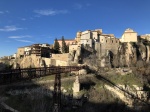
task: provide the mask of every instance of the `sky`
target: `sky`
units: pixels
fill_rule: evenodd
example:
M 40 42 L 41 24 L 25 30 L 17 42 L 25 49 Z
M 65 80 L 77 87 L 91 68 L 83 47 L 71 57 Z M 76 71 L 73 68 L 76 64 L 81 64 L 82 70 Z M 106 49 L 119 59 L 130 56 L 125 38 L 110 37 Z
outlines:
M 55 38 L 60 39 L 63 35 L 65 39 L 74 39 L 76 35 L 76 32 L 81 31 L 99 29 L 103 29 L 103 33 L 114 34 L 118 38 L 120 38 L 126 28 L 131 28 L 139 34 L 139 35 L 144 34 L 150 34 L 150 0 L 0 0 L 0 57 L 4 56 L 8 56 L 13 54 L 17 52 L 17 48 L 20 47 L 31 45 L 35 43 L 44 43 L 53 44 Z

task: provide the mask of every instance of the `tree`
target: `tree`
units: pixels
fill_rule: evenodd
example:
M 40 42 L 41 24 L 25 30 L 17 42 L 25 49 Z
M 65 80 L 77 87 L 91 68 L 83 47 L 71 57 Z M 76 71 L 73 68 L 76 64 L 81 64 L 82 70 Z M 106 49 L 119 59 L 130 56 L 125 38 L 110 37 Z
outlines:
M 69 53 L 69 45 L 67 45 L 66 52 L 67 53 Z
M 67 53 L 67 46 L 63 35 L 62 37 L 62 53 Z
M 56 37 L 54 45 L 54 49 L 55 53 L 59 53 L 60 47 L 59 43 L 58 42 L 57 38 Z

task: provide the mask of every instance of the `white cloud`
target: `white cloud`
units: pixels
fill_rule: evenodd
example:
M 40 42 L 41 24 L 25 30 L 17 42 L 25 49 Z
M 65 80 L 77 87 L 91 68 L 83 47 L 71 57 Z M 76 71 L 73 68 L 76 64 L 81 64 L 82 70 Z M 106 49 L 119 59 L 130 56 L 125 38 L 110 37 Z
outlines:
M 7 11 L 0 11 L 0 14 L 9 13 L 9 11 L 5 10 Z
M 22 21 L 26 21 L 26 18 L 21 18 Z
M 0 10 L 0 14 L 3 14 L 5 12 L 1 11 Z
M 33 42 L 28 40 L 24 40 L 16 39 L 16 41 L 28 43 L 33 43 Z
M 6 31 L 7 32 L 12 31 L 16 31 L 24 28 L 18 28 L 15 26 L 4 26 L 4 28 L 0 28 L 0 31 Z
M 83 6 L 80 4 L 74 4 L 74 8 L 77 9 L 81 9 Z
M 9 11 L 7 10 L 4 12 L 9 13 Z
M 89 3 L 86 4 L 87 8 L 88 7 L 92 5 Z
M 85 5 L 77 3 L 75 4 L 74 5 L 75 10 L 76 9 L 80 9 L 91 6 L 91 4 L 89 3 L 83 4 Z
M 26 35 L 22 36 L 9 36 L 8 38 L 16 39 L 21 38 L 29 38 L 33 37 L 29 35 Z
M 55 10 L 49 9 L 47 10 L 35 10 L 33 11 L 39 15 L 47 16 L 51 16 L 59 14 L 65 14 L 69 12 L 66 10 Z

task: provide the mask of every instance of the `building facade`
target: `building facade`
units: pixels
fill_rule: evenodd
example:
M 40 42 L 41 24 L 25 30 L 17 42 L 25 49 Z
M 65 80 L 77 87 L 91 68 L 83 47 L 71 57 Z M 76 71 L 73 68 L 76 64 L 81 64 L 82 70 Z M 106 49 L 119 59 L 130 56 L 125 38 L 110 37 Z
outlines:
M 40 44 L 33 44 L 31 47 L 31 55 L 34 55 L 42 57 L 50 57 L 50 47 L 48 45 Z
M 79 41 L 77 42 L 84 46 L 87 45 L 93 48 L 95 47 L 95 42 L 100 40 L 99 39 L 100 34 L 102 34 L 102 29 L 97 29 L 95 30 L 88 30 L 81 32 L 77 32 L 76 40 Z
M 65 41 L 66 45 L 70 45 L 78 43 L 75 41 L 77 40 L 71 39 L 66 39 Z M 62 46 L 62 40 L 60 39 L 59 38 L 58 42 L 60 46 L 61 48 Z
M 112 34 L 101 34 L 99 40 L 99 42 L 97 44 L 99 43 L 100 44 L 99 47 L 101 56 L 105 55 L 108 51 L 112 52 L 113 54 L 117 54 L 119 46 L 120 40 L 117 38 Z
M 137 32 L 136 32 L 133 30 L 129 28 L 127 29 L 126 29 L 122 36 L 120 40 L 122 42 L 137 42 Z
M 24 51 L 25 51 L 24 47 L 20 47 L 19 49 L 18 47 L 17 54 L 17 58 L 20 58 L 24 56 Z

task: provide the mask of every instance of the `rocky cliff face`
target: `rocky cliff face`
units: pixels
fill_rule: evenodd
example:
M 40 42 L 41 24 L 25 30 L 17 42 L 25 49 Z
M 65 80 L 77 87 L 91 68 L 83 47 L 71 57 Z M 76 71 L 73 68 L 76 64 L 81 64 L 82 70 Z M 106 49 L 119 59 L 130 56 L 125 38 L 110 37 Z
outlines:
M 137 61 L 141 60 L 142 61 L 146 63 L 149 62 L 149 46 L 147 45 L 142 44 L 144 43 L 123 43 L 119 46 L 117 55 L 111 54 L 110 53 L 108 54 L 107 53 L 105 57 L 106 59 L 109 54 L 110 58 L 111 56 L 110 64 L 111 62 L 111 67 L 121 67 L 128 66 L 126 67 L 136 66 Z M 110 50 L 109 52 L 111 52 Z
M 68 60 L 70 64 L 73 63 L 74 63 L 78 64 L 81 59 L 81 47 L 78 47 L 76 51 L 74 50 L 69 52 L 69 59 Z
M 83 60 L 83 64 L 84 63 L 90 62 L 88 61 L 92 59 L 89 59 L 89 57 L 95 57 L 92 60 L 94 60 L 99 63 L 96 63 L 93 61 L 94 63 L 92 64 L 98 64 L 97 66 L 106 67 L 127 67 L 136 66 L 138 61 L 142 61 L 144 63 L 148 63 L 149 61 L 150 56 L 150 52 L 148 51 L 150 51 L 149 47 L 150 47 L 149 45 L 145 45 L 145 44 L 141 42 L 135 43 L 129 42 L 131 43 L 120 43 L 120 46 L 118 47 L 117 54 L 114 54 L 111 50 L 107 50 L 106 54 L 102 56 L 101 57 L 101 52 L 97 52 L 94 54 L 95 53 L 91 51 L 93 50 L 87 50 L 86 48 L 82 48 L 82 52 L 81 52 Z M 89 65 L 93 63 L 89 63 L 88 63 Z M 96 56 L 93 56 L 94 55 Z
M 12 68 L 16 69 L 17 68 L 21 67 L 22 68 L 35 67 L 40 67 L 40 66 L 42 59 L 40 57 L 32 56 L 26 56 L 26 57 L 19 59 L 12 59 L 8 61 L 10 62 L 7 63 L 7 61 L 9 60 L 7 60 L 3 61 L 4 64 L 6 64 L 6 63 L 9 65 L 12 65 Z

